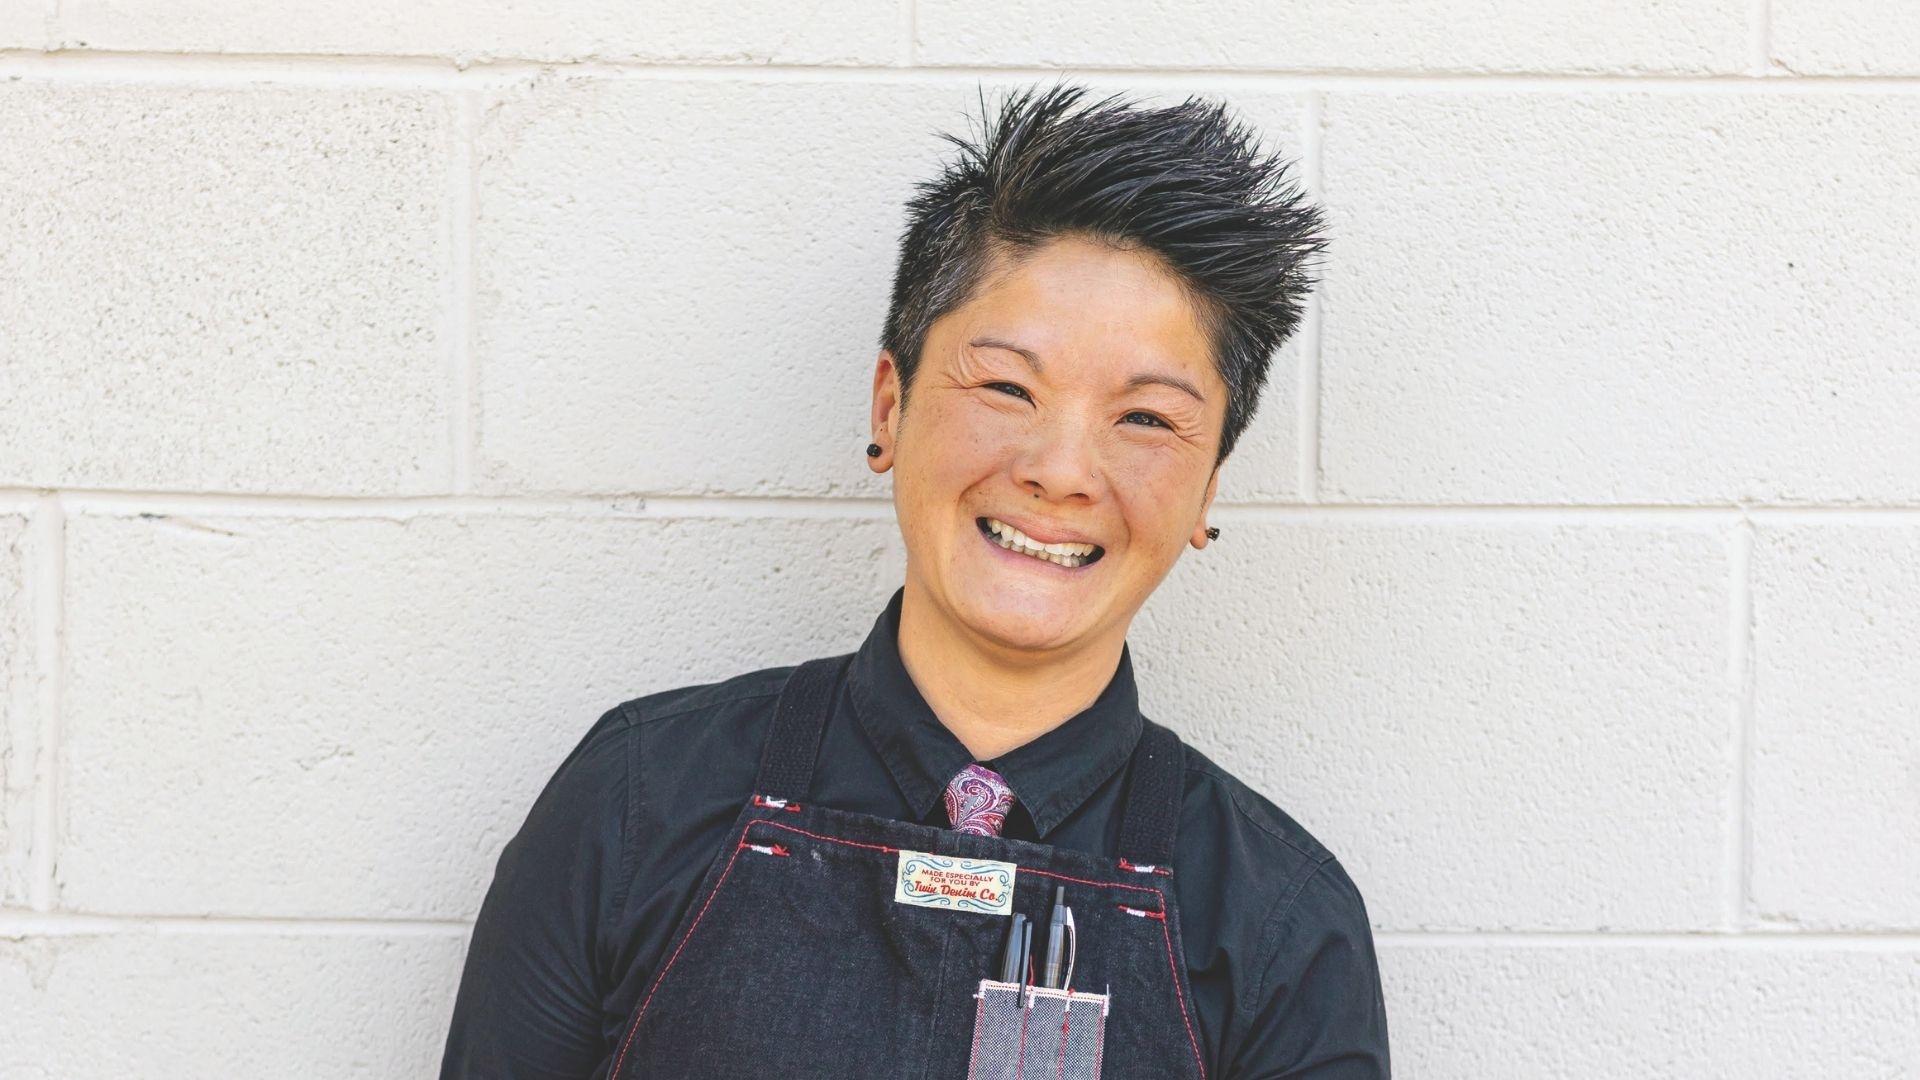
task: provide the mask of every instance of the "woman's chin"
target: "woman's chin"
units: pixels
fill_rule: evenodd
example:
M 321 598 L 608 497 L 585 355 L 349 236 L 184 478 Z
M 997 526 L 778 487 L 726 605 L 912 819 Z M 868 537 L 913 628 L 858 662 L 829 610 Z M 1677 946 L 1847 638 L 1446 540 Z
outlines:
M 957 593 L 961 615 L 977 633 L 1010 648 L 1045 649 L 1057 647 L 1072 639 L 1082 628 L 1079 624 L 1089 615 L 1084 599 L 1050 589 L 1035 589 L 1031 583 L 965 582 Z

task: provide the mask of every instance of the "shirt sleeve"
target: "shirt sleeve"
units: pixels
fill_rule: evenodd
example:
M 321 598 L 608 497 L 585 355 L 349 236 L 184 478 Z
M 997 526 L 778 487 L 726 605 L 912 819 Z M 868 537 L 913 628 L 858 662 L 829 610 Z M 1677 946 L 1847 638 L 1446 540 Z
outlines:
M 1247 1004 L 1240 1019 L 1246 1032 L 1228 1073 L 1229 1080 L 1383 1080 L 1390 1075 L 1385 1008 L 1369 918 L 1359 891 L 1338 861 L 1329 858 L 1320 864 L 1290 900 L 1283 897 L 1264 931 L 1266 964 L 1260 990 Z
M 608 712 L 559 767 L 533 805 L 520 830 L 504 847 L 472 932 L 441 1065 L 440 1080 L 579 1080 L 590 1075 L 605 1055 L 601 1021 L 602 990 L 609 982 L 602 954 L 602 936 L 624 901 L 625 829 L 630 784 L 628 746 L 631 730 L 618 709 Z

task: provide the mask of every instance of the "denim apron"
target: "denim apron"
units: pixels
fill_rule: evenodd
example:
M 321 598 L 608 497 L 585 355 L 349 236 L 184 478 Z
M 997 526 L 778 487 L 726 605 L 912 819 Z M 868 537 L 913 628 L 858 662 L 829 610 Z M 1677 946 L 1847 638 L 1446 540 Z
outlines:
M 643 992 L 613 1058 L 610 1080 L 695 1077 L 953 1079 L 972 1077 L 1206 1078 L 1169 869 L 1183 785 L 1181 744 L 1172 731 L 1147 720 L 1131 761 L 1116 860 L 1024 840 L 976 835 L 815 805 L 809 791 L 822 730 L 851 655 L 799 664 L 781 691 L 754 787 L 670 941 L 666 959 Z M 1078 935 L 1070 993 L 1006 989 L 1002 998 L 985 994 L 985 979 L 997 980 L 1010 914 L 918 906 L 895 900 L 903 851 L 1014 863 L 1012 907 L 1034 921 L 1033 970 L 1038 974 L 1055 887 L 1064 886 Z M 1017 1005 L 1047 992 L 1052 1011 Z M 1082 1063 L 1067 1067 L 1068 1046 Z

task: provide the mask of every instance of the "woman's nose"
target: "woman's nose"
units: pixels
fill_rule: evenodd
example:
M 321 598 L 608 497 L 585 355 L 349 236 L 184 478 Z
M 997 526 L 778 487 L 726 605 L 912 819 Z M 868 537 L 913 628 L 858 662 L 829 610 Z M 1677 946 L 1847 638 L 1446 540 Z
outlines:
M 1091 497 L 1098 480 L 1098 448 L 1089 424 L 1079 420 L 1061 420 L 1037 427 L 1017 458 L 1014 467 L 1014 479 L 1021 487 L 1048 498 L 1065 499 L 1077 496 Z

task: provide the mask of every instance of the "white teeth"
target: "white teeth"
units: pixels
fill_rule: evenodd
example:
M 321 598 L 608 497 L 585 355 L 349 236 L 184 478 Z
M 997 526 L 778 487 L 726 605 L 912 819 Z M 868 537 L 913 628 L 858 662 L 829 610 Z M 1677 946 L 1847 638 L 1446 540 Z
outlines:
M 1096 549 L 1096 545 L 1075 543 L 1040 544 L 1008 524 L 989 517 L 987 523 L 1000 546 L 1067 567 L 1076 567 L 1084 564 Z
M 1096 546 L 1091 544 L 1075 543 L 1056 543 L 1042 544 L 1032 539 L 1012 526 L 993 518 L 987 518 L 990 528 L 1000 537 L 1032 551 L 1054 554 L 1084 556 L 1092 554 Z

